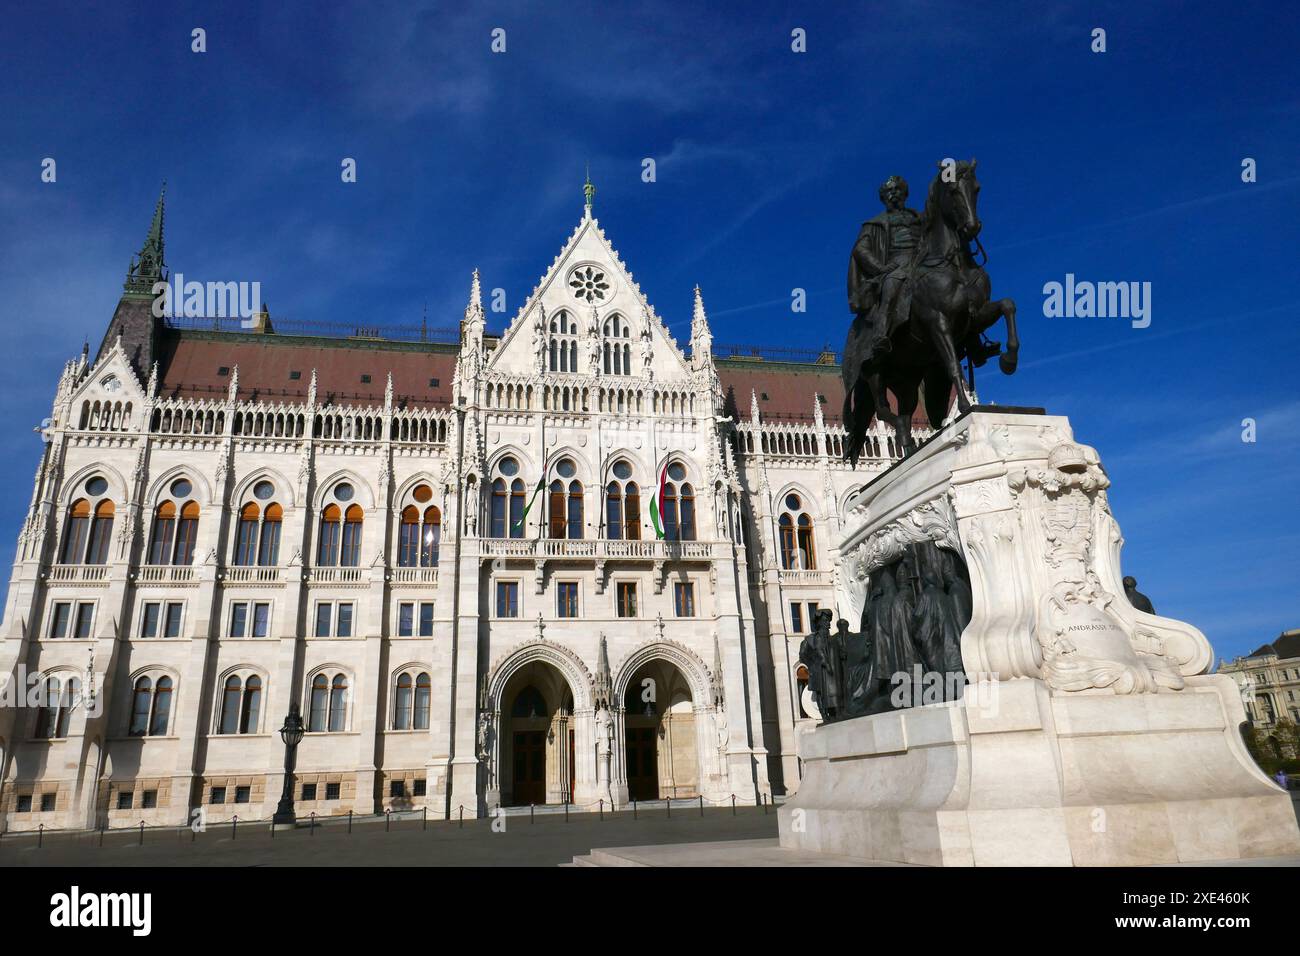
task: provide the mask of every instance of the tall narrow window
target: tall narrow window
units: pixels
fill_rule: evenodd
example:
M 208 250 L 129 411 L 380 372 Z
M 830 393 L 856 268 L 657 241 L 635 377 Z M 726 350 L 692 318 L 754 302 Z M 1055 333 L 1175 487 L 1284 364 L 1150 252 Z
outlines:
M 149 735 L 154 736 L 166 735 L 171 705 L 172 685 L 172 679 L 164 676 L 158 679 L 154 695 L 153 712 L 149 727 Z
M 331 732 L 340 732 L 346 730 L 347 697 L 348 685 L 346 676 L 339 674 L 334 677 L 331 685 L 330 700 L 329 727 Z
M 78 564 L 83 562 L 90 519 L 90 504 L 84 499 L 77 499 L 70 508 L 60 561 L 65 564 Z
M 53 605 L 51 617 L 51 623 L 49 635 L 52 638 L 64 638 L 68 636 L 72 607 L 71 602 L 58 602 Z
M 262 690 L 260 677 L 252 675 L 246 681 L 239 728 L 240 734 L 257 733 L 259 724 Z
M 153 683 L 149 677 L 139 677 L 134 686 L 132 712 L 129 733 L 134 736 L 143 736 L 147 734 L 149 727 L 149 719 L 153 696 Z
M 250 502 L 243 506 L 240 513 L 240 518 L 237 531 L 234 563 L 238 566 L 250 566 L 255 563 L 258 534 L 258 527 L 260 510 L 257 504 Z
M 550 528 L 549 533 L 551 538 L 564 538 L 566 526 L 565 513 L 565 498 L 563 484 L 558 480 L 551 482 L 549 507 L 550 519 Z
M 402 673 L 397 680 L 395 699 L 395 712 L 394 727 L 398 730 L 411 730 L 412 714 L 413 683 L 410 673 Z
M 348 507 L 345 517 L 342 534 L 342 549 L 339 564 L 346 567 L 357 567 L 359 564 L 363 517 L 363 511 L 359 505 L 353 504 Z
M 584 512 L 583 507 L 583 489 L 580 482 L 574 480 L 569 483 L 568 490 L 567 513 L 567 537 L 572 540 L 583 539 Z
M 439 557 L 441 533 L 441 514 L 438 508 L 434 506 L 429 506 L 424 510 L 421 531 L 421 540 L 420 563 L 422 567 L 436 567 L 439 562 Z
M 492 482 L 490 508 L 490 533 L 493 538 L 505 538 L 507 534 L 507 502 L 508 496 L 506 482 L 501 478 L 497 478 Z
M 414 715 L 414 729 L 420 730 L 429 729 L 431 690 L 431 677 L 427 672 L 421 672 L 416 679 L 416 685 Z
M 637 591 L 635 582 L 618 582 L 616 589 L 616 608 L 618 617 L 629 618 L 637 616 Z
M 77 605 L 75 625 L 75 637 L 79 639 L 87 639 L 91 637 L 94 608 L 94 604 L 90 602 L 82 602 Z
M 266 506 L 261 528 L 257 562 L 259 566 L 278 566 L 278 551 L 283 513 L 282 507 L 277 503 L 273 503 Z
M 496 617 L 501 618 L 513 618 L 518 616 L 518 582 L 510 581 L 497 581 L 496 586 Z
M 575 618 L 579 617 L 578 602 L 578 582 L 560 582 L 557 586 L 557 617 L 564 618 Z
M 101 565 L 107 562 L 114 516 L 114 503 L 109 500 L 101 500 L 96 507 L 91 525 L 86 560 L 86 564 Z
M 784 507 L 778 521 L 778 526 L 782 567 L 786 569 L 816 569 L 813 523 L 811 517 L 804 509 L 804 505 L 799 494 L 791 492 L 785 496 L 783 503 Z
M 220 726 L 220 734 L 233 734 L 238 732 L 238 726 L 242 693 L 242 682 L 240 677 L 232 675 L 226 679 L 223 696 Z
M 523 523 L 525 504 L 525 489 L 524 482 L 517 477 L 511 484 L 510 507 L 510 528 L 509 537 L 514 538 L 524 538 L 524 533 Z
M 308 730 L 314 732 L 325 732 L 328 707 L 328 678 L 323 674 L 317 674 L 313 680 L 310 701 Z
M 334 566 L 338 564 L 340 529 L 342 514 L 338 504 L 330 503 L 324 510 L 321 518 L 317 560 L 317 564 L 321 566 Z
M 676 617 L 695 617 L 695 599 L 693 582 L 674 582 L 674 608 Z
M 200 510 L 197 502 L 190 501 L 185 503 L 180 510 L 180 520 L 177 528 L 173 564 L 183 566 L 192 565 L 197 535 L 197 527 Z
M 156 508 L 149 548 L 147 563 L 151 565 L 163 565 L 170 562 L 173 546 L 173 537 L 175 529 L 176 505 L 170 501 L 165 501 Z
M 624 537 L 622 489 L 618 483 L 611 481 L 606 487 L 606 536 L 611 540 L 620 540 Z

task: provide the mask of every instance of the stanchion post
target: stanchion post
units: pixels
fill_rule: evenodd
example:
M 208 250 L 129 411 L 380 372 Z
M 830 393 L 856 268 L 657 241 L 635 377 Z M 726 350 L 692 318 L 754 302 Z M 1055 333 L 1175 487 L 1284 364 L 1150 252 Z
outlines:
M 702 793 L 699 796 L 699 804 L 700 816 L 703 817 L 704 813 L 704 799 Z

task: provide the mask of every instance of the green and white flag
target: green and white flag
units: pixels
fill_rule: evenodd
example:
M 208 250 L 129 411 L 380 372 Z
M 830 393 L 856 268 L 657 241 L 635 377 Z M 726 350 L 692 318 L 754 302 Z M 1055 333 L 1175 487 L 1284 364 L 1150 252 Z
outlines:
M 547 471 L 547 461 L 544 459 L 540 476 L 533 493 L 526 505 L 518 521 L 514 524 L 513 528 L 520 529 L 525 525 L 529 512 L 545 487 Z
M 662 521 L 662 510 L 665 493 L 666 475 L 668 466 L 666 462 L 660 472 L 655 493 L 651 499 L 649 509 L 653 527 L 658 540 L 662 540 L 666 537 Z

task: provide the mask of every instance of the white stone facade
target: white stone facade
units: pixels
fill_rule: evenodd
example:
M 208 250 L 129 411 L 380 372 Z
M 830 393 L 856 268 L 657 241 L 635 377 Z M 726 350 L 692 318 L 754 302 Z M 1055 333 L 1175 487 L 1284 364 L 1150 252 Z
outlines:
M 747 422 L 728 418 L 704 308 L 697 289 L 689 351 L 679 349 L 587 210 L 573 235 L 500 339 L 486 336 L 477 273 L 461 330 L 451 405 L 401 408 L 390 372 L 383 403 L 334 403 L 317 391 L 315 370 L 304 402 L 241 396 L 236 364 L 225 397 L 160 395 L 158 366 L 137 374 L 120 339 L 95 362 L 70 362 L 59 381 L 2 619 L 0 672 L 21 695 L 53 678 L 76 691 L 35 706 L 0 707 L 0 812 L 8 829 L 187 823 L 200 806 L 207 821 L 269 818 L 282 792 L 284 748 L 277 731 L 295 701 L 310 729 L 298 750 L 293 792 L 300 816 L 427 807 L 430 815 L 481 814 L 498 804 L 571 802 L 577 807 L 663 796 L 749 803 L 798 788 L 801 712 L 795 667 L 811 604 L 833 604 L 829 551 L 846 498 L 889 462 L 889 439 L 873 431 L 875 455 L 854 473 L 841 462 L 843 430 L 823 422 L 818 395 L 808 392 L 806 422 L 765 419 L 754 395 Z M 656 541 L 648 506 L 661 473 L 676 488 L 680 520 L 690 485 L 694 527 Z M 545 488 L 515 534 L 509 485 L 521 480 L 528 501 L 545 466 Z M 618 483 L 624 528 L 609 527 L 609 484 Z M 505 516 L 494 516 L 493 481 L 506 485 Z M 640 505 L 628 511 L 626 482 L 637 484 Z M 783 561 L 781 521 L 792 522 Z

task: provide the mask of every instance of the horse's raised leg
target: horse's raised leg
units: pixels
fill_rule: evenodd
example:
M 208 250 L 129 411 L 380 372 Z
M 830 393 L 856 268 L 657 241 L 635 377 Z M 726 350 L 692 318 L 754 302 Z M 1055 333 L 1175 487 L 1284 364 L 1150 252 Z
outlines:
M 1013 300 L 1007 299 L 987 301 L 977 312 L 978 331 L 982 332 L 992 326 L 1000 318 L 1005 317 L 1007 325 L 1007 341 L 1005 349 L 999 359 L 999 366 L 1005 374 L 1012 374 L 1017 368 L 1019 343 L 1016 322 L 1016 306 Z
M 929 331 L 936 350 L 938 359 L 956 390 L 959 413 L 964 413 L 970 410 L 971 403 L 961 370 L 953 337 L 952 325 L 947 315 L 937 310 L 929 309 L 923 317 L 922 326 Z M 917 310 L 914 302 L 913 317 L 917 317 Z
M 892 424 L 901 454 L 906 454 L 907 446 L 911 444 L 910 429 L 910 418 L 905 419 L 900 415 L 891 413 L 884 386 L 883 377 L 877 369 L 863 374 L 875 405 L 875 413 L 877 418 L 888 421 Z

